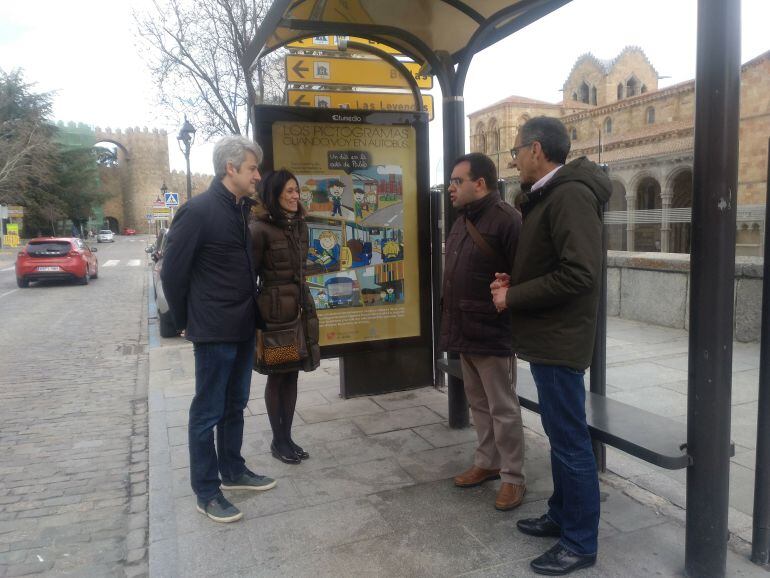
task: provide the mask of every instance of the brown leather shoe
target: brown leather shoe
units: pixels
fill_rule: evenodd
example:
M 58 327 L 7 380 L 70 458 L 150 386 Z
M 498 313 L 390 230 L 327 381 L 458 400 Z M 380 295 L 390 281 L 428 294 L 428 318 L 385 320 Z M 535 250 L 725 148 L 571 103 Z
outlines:
M 503 482 L 500 487 L 495 503 L 495 508 L 498 510 L 505 511 L 513 509 L 517 507 L 522 503 L 524 495 L 526 491 L 526 485 L 520 484 L 522 485 L 505 482 Z
M 477 486 L 489 480 L 500 479 L 499 469 L 491 470 L 484 469 L 473 465 L 470 469 L 455 477 L 454 480 L 455 485 L 459 487 L 472 487 Z

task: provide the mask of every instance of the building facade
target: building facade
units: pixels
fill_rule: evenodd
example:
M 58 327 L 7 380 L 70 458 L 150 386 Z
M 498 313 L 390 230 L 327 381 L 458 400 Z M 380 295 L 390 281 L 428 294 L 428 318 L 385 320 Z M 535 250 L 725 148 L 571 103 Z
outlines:
M 614 189 L 606 219 L 610 230 L 610 249 L 634 251 L 689 252 L 694 132 L 695 80 L 659 89 L 657 72 L 639 47 L 627 47 L 614 60 L 602 61 L 589 53 L 578 58 L 563 86 L 564 101 L 554 104 L 513 96 L 469 115 L 471 150 L 485 153 L 494 159 L 509 194 L 518 188 L 518 173 L 507 166 L 519 126 L 532 117 L 542 115 L 559 117 L 566 126 L 572 140 L 571 159 L 582 156 L 607 164 Z M 765 201 L 767 185 L 768 139 L 770 135 L 770 55 L 770 50 L 743 65 L 741 71 L 737 255 L 763 255 Z

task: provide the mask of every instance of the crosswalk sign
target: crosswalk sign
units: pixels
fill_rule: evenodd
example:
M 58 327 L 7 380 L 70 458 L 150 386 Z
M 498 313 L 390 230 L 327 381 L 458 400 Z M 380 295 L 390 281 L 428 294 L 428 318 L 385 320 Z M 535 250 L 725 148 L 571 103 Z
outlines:
M 178 193 L 174 192 L 165 192 L 165 203 L 166 207 L 177 206 L 179 205 L 179 200 Z

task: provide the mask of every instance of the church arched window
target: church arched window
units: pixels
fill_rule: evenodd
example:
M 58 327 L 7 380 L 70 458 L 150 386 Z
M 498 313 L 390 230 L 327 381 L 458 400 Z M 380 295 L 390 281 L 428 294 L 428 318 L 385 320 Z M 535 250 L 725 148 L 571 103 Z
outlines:
M 624 88 L 622 83 L 619 83 L 617 86 L 617 100 L 619 100 L 623 99 L 623 88 Z
M 631 97 L 640 94 L 640 83 L 638 79 L 633 75 L 626 81 L 626 97 Z
M 489 122 L 488 133 L 489 137 L 488 142 L 490 150 L 489 153 L 497 153 L 500 149 L 500 136 L 498 127 L 496 119 L 492 118 Z
M 612 132 L 613 125 L 611 117 L 607 117 L 604 121 L 604 130 L 605 134 L 611 134 Z
M 596 87 L 592 87 L 591 90 L 591 104 L 596 105 L 597 103 L 597 91 Z
M 483 123 L 479 122 L 476 128 L 476 135 L 475 133 L 477 151 L 482 153 L 486 153 L 486 146 L 485 127 Z
M 585 81 L 580 84 L 579 90 L 579 96 L 578 101 L 588 104 L 590 101 L 590 87 Z
M 649 124 L 654 124 L 655 122 L 655 111 L 654 107 L 648 107 L 646 110 L 646 123 Z
M 570 131 L 571 140 L 574 141 L 578 140 L 577 139 L 577 131 L 575 127 L 572 127 Z

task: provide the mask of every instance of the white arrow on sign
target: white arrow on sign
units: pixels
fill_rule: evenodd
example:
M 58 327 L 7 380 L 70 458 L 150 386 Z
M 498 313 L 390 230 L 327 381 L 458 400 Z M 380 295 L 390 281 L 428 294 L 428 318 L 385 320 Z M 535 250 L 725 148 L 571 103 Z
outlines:
M 179 202 L 178 193 L 174 192 L 165 192 L 165 203 L 166 207 L 174 206 L 178 206 Z

